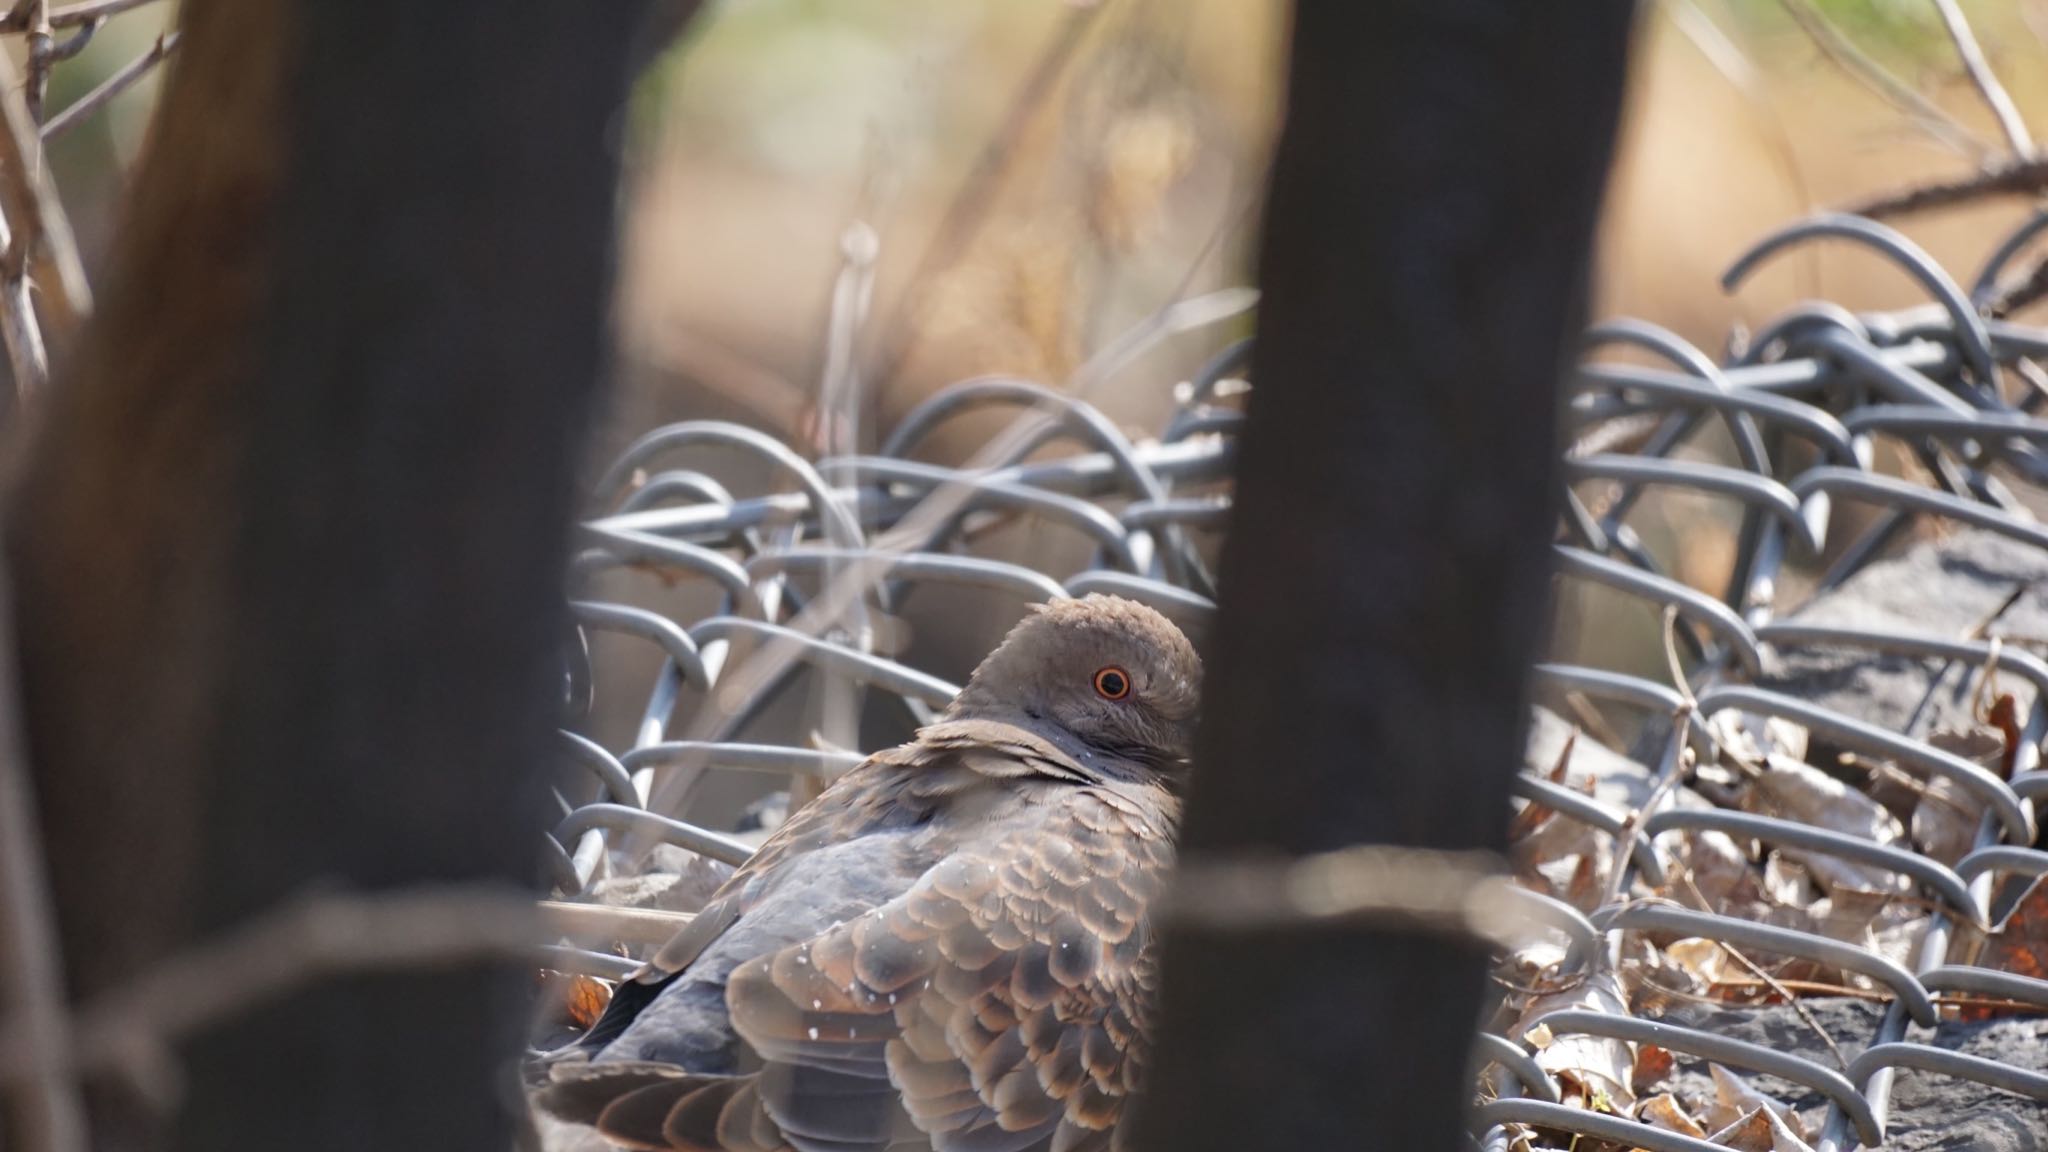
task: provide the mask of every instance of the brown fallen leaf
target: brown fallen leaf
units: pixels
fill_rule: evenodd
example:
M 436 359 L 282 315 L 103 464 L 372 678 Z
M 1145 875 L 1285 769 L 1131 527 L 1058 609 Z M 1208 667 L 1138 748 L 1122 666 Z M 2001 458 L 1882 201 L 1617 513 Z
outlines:
M 587 1029 L 595 1025 L 608 1006 L 612 991 L 612 986 L 592 977 L 581 975 L 571 976 L 566 1004 L 569 1017 L 578 1027 Z
M 1675 1066 L 1675 1059 L 1670 1051 L 1648 1043 L 1639 1046 L 1631 1073 L 1631 1086 L 1640 1097 L 1669 1077 Z
M 2016 757 L 2022 741 L 2022 728 L 2018 715 L 2016 700 L 2012 694 L 2004 693 L 1999 695 L 1988 710 L 1984 720 L 1999 731 L 2005 741 L 1998 770 L 2002 779 L 2010 779 L 2014 771 Z
M 1757 778 L 1743 796 L 1743 807 L 1751 811 L 1792 820 L 1887 845 L 1905 840 L 1905 829 L 1897 817 L 1872 798 L 1806 763 L 1774 755 L 1767 760 L 1769 770 Z M 1804 866 L 1815 882 L 1828 891 L 1840 887 L 1868 891 L 1907 891 L 1910 881 L 1887 869 L 1862 865 L 1828 854 L 1781 848 L 1780 853 Z
M 1760 1107 L 1745 1114 L 1734 1123 L 1709 1137 L 1709 1142 L 1727 1146 L 1740 1152 L 1812 1152 L 1811 1147 L 1792 1130 L 1781 1116 L 1770 1107 Z
M 1722 1132 L 1732 1128 L 1758 1110 L 1769 1112 L 1784 1124 L 1794 1137 L 1803 1141 L 1806 1135 L 1802 1122 L 1790 1107 L 1763 1094 L 1721 1065 L 1709 1062 L 1709 1071 L 1715 1085 L 1716 1098 L 1706 1106 L 1706 1122 L 1709 1127 Z M 1767 1142 L 1762 1148 L 1771 1149 Z
M 1980 963 L 1984 966 L 2038 979 L 2048 979 L 2048 878 L 2036 879 L 2015 907 L 1986 939 Z
M 1812 874 L 1800 861 L 1782 851 L 1774 850 L 1767 855 L 1763 872 L 1763 889 L 1770 899 L 1788 907 L 1805 908 L 1811 905 L 1817 897 Z
M 1721 983 L 1730 975 L 1732 964 L 1725 949 L 1717 941 L 1696 937 L 1678 939 L 1664 948 L 1664 954 L 1679 968 L 1688 974 L 1704 993 Z
M 1552 1035 L 1548 1028 L 1530 1028 L 1539 1016 L 1562 1009 L 1588 1009 L 1623 1016 L 1629 1015 L 1625 998 L 1613 973 L 1602 973 L 1569 990 L 1534 998 L 1524 1009 L 1520 1020 L 1508 1035 L 1521 1035 L 1539 1050 L 1534 1054 L 1537 1064 L 1558 1079 L 1569 1095 L 1576 1088 L 1589 1109 L 1630 1116 L 1637 1100 L 1631 1085 L 1636 1047 L 1628 1042 L 1583 1034 Z
M 1533 834 L 1554 818 L 1554 811 L 1532 801 L 1527 803 L 1514 816 L 1510 824 L 1508 843 L 1513 844 Z M 1552 769 L 1545 775 L 1549 782 L 1562 785 L 1565 781 L 1571 757 L 1581 730 L 1575 726 L 1566 737 Z
M 1567 886 L 1561 894 L 1562 898 L 1584 912 L 1593 912 L 1601 902 L 1605 894 L 1604 878 L 1606 871 L 1592 853 L 1579 857 L 1579 864 L 1574 870 Z
M 538 975 L 543 996 L 558 996 L 564 1019 L 576 1028 L 586 1030 L 593 1026 L 607 1007 L 612 994 L 612 984 L 584 975 L 542 970 Z
M 1707 1132 L 1698 1123 L 1679 1103 L 1673 1094 L 1667 1092 L 1645 1099 L 1637 1111 L 1636 1119 L 1653 1127 L 1697 1138 L 1706 1138 Z
M 1911 841 L 1921 852 L 1950 867 L 1973 849 L 1986 804 L 1945 776 L 1929 780 L 1913 808 L 1910 821 Z M 1930 745 L 1970 761 L 1994 773 L 2002 774 L 2009 752 L 2005 734 L 1990 726 L 1979 726 L 1969 731 L 1937 730 L 1927 738 Z
M 1658 838 L 1658 845 L 1672 855 L 1710 910 L 1720 910 L 1732 899 L 1757 899 L 1763 895 L 1759 880 L 1744 850 L 1726 833 L 1713 830 L 1686 829 L 1667 832 Z
M 1772 755 L 1781 755 L 1796 760 L 1803 759 L 1807 753 L 1811 734 L 1802 726 L 1779 717 L 1729 710 L 1718 713 L 1708 721 L 1708 726 L 1723 753 L 1747 765 L 1761 765 Z

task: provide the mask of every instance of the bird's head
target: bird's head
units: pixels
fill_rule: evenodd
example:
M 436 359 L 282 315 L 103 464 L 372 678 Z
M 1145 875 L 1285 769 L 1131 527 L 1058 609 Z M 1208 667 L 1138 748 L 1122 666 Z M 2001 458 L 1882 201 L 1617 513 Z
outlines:
M 1180 629 L 1154 609 L 1123 598 L 1098 594 L 1050 603 L 1029 613 L 979 666 L 946 715 L 951 719 L 1000 719 L 1053 737 L 1068 736 L 1095 753 L 1165 772 L 1182 764 L 1191 753 L 1203 675 L 1200 658 Z

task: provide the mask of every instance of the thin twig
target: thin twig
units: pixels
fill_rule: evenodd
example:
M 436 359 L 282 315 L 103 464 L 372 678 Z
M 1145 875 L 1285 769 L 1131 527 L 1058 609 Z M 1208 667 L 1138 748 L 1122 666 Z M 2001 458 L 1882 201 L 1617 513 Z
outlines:
M 2002 318 L 2028 306 L 2048 295 L 2048 256 L 2037 259 L 2025 274 L 2007 286 L 1997 290 L 1985 304 L 1983 309 L 1992 317 Z
M 48 378 L 48 359 L 41 329 L 36 319 L 29 283 L 25 277 L 7 281 L 0 277 L 0 343 L 4 343 L 18 398 L 25 398 L 42 390 Z
M 10 57 L 0 53 L 0 214 L 4 214 L 8 234 L 5 260 L 0 260 L 0 270 L 10 282 L 30 273 L 41 294 L 44 313 L 60 338 L 76 330 L 91 310 L 91 296 L 71 230 L 42 152 L 40 132 L 23 100 L 20 77 Z
M 49 19 L 48 0 L 30 0 L 27 12 L 27 75 L 23 90 L 23 99 L 32 122 L 39 123 L 43 117 L 43 105 L 52 64 L 53 32 Z
M 2033 586 L 2033 581 L 2021 580 L 2015 582 L 2011 590 L 1994 609 L 1980 617 L 1960 638 L 1966 642 L 1974 642 L 1985 638 L 1993 626 L 2022 599 Z M 2003 639 L 2002 635 L 1992 639 Z
M 1663 616 L 1663 643 L 1670 678 L 1682 701 L 1672 719 L 1672 730 L 1669 737 L 1672 763 L 1653 784 L 1644 801 L 1616 834 L 1615 863 L 1607 879 L 1606 890 L 1597 908 L 1615 904 L 1621 898 L 1635 844 L 1649 819 L 1676 788 L 1686 773 L 1686 759 L 1692 727 L 1698 712 L 1698 704 L 1677 652 L 1678 613 L 1675 606 L 1666 606 Z
M 60 136 L 127 90 L 174 50 L 179 34 L 173 31 L 159 35 L 148 51 L 108 77 L 89 92 L 50 117 L 40 129 L 45 143 Z
M 56 28 L 75 27 L 103 20 L 114 15 L 152 3 L 157 0 L 86 0 L 84 2 L 48 11 L 49 27 Z M 0 33 L 18 33 L 28 30 L 30 25 L 29 4 L 19 4 L 0 21 Z
M 537 932 L 532 898 L 505 886 L 452 884 L 368 894 L 323 894 L 304 898 L 212 940 L 198 943 L 85 1006 L 75 1018 L 74 1043 L 67 1050 L 36 1043 L 28 1021 L 10 1021 L 0 1032 L 0 1085 L 91 1070 L 119 1070 L 150 1099 L 162 1099 L 171 1068 L 168 1045 L 184 1036 L 334 975 L 530 957 Z
M 1881 195 L 1847 207 L 1846 212 L 1875 219 L 1904 215 L 2002 195 L 2033 195 L 2048 189 L 2048 160 L 2030 159 L 2000 161 L 1964 178 L 1921 185 Z
M 1619 750 L 1626 747 L 1626 743 L 1608 721 L 1606 717 L 1583 691 L 1572 690 L 1563 694 L 1563 701 L 1572 714 L 1577 726 L 1591 732 L 1594 738 L 1611 749 Z
M 1665 6 L 1671 21 L 1744 99 L 1775 163 L 1791 187 L 1800 215 L 1810 215 L 1816 204 L 1799 161 L 1798 152 L 1767 82 L 1748 54 L 1693 0 L 1675 0 Z M 1808 294 L 1817 294 L 1819 257 L 1818 251 L 1809 250 L 1800 266 Z
M 1981 162 L 1995 151 L 1987 142 L 1860 49 L 1809 0 L 1780 0 L 1781 6 L 1828 58 L 1887 102 L 1908 115 L 1927 133 Z
M 1780 997 L 1800 1018 L 1831 1052 L 1839 1065 L 1845 1072 L 1850 1062 L 1836 1042 L 1810 1010 L 1792 990 L 1731 944 L 1718 940 L 1714 941 L 1722 951 Z
M 1727 955 L 1782 998 L 1833 1054 L 1839 1065 L 1846 1071 L 1848 1067 L 1848 1060 L 1832 1037 L 1787 985 L 1769 973 L 1733 946 L 1723 941 L 1715 940 L 1715 944 Z M 1717 913 L 1697 885 L 1692 870 L 1688 867 L 1680 874 L 1685 886 L 1698 903 L 1701 911 L 1711 914 Z
M 16 704 L 11 598 L 0 584 L 0 925 L 0 993 L 12 1006 L 23 1043 L 30 1052 L 65 1052 L 71 1042 L 54 905 L 47 883 L 43 846 L 25 763 Z M 25 1075 L 1 1091 L 24 1152 L 82 1152 L 87 1146 L 85 1115 L 78 1089 L 57 1063 L 31 1063 Z
M 1993 71 L 1980 44 L 1956 0 L 1933 0 L 1962 62 L 1978 91 L 1998 122 L 2016 158 L 2024 160 L 2032 157 L 2034 150 L 2029 131 L 2016 105 Z

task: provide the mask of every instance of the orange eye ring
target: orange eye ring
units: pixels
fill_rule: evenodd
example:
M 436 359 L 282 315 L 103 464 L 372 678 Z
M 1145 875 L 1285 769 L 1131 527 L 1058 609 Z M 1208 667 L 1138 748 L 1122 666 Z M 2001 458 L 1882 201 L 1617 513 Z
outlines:
M 1131 691 L 1131 679 L 1124 669 L 1112 665 L 1099 669 L 1094 675 L 1093 682 L 1096 693 L 1105 699 L 1118 702 L 1128 697 Z

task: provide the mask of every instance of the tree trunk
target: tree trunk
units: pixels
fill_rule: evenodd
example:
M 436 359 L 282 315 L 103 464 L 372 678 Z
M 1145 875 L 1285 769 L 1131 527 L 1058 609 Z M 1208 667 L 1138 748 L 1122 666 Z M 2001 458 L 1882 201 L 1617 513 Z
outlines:
M 616 158 L 632 10 L 624 4 L 351 3 L 185 0 L 179 48 L 96 318 L 50 401 L 12 506 L 6 546 L 16 585 L 27 731 L 72 994 L 85 998 L 200 940 L 319 885 L 378 890 L 449 879 L 532 882 L 549 743 L 560 700 L 561 583 L 578 457 L 603 364 Z M 336 980 L 218 1027 L 181 1051 L 186 1093 L 170 1136 L 190 1149 L 506 1149 L 524 972 L 503 964 Z M 106 1105 L 93 1115 L 100 1147 L 130 1146 L 153 1132 Z
M 1363 842 L 1454 849 L 1503 848 L 1510 780 L 1521 759 L 1525 680 L 1546 600 L 1547 549 L 1554 521 L 1557 378 L 1582 320 L 1588 251 L 1615 131 L 1630 18 L 1627 0 L 1541 5 L 1519 0 L 1302 0 L 1295 15 L 1289 112 L 1266 206 L 1258 343 L 1202 731 L 1183 842 L 1189 859 L 1253 850 L 1307 853 Z M 1167 946 L 1160 1062 L 1144 1114 L 1144 1146 L 1164 1152 L 1298 1148 L 1452 1149 L 1471 1090 L 1465 1067 L 1484 982 L 1481 949 L 1435 937 L 1325 929 L 1259 937 L 1171 934 Z

